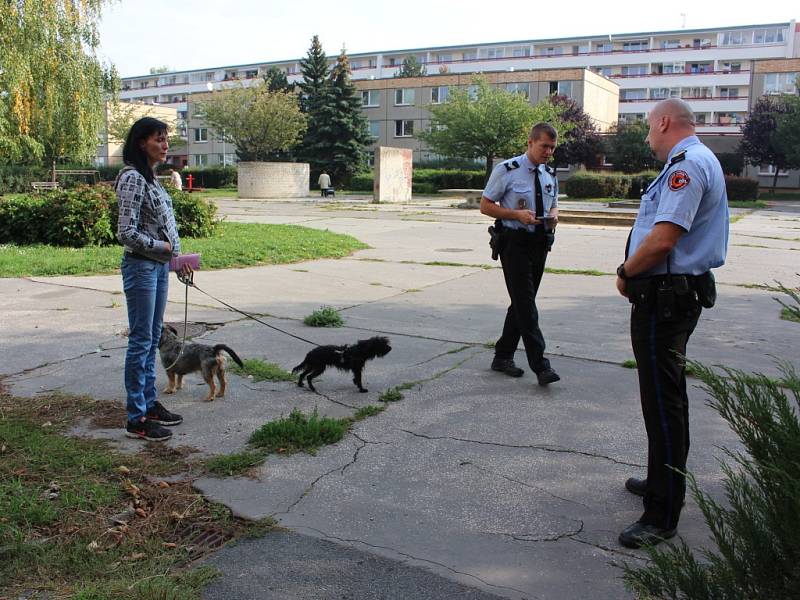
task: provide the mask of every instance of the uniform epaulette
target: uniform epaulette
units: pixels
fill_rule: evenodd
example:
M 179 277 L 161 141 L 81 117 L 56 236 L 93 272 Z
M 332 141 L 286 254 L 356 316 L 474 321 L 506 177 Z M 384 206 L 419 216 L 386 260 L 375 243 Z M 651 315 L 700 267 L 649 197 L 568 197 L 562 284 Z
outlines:
M 670 165 L 673 165 L 686 159 L 686 150 L 684 150 L 674 155 L 670 161 Z
M 503 163 L 508 172 L 509 171 L 519 168 L 519 164 L 517 160 L 512 160 L 504 163 Z
M 548 165 L 545 165 L 545 171 L 551 175 L 554 175 L 555 173 L 555 169 L 552 167 Z

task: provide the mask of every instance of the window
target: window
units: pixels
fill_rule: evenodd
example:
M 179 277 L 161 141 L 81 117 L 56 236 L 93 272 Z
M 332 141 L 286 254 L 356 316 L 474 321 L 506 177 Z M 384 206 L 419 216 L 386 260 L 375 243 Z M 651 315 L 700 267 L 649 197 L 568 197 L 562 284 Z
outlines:
M 691 87 L 689 88 L 683 88 L 681 94 L 681 98 L 698 99 L 703 99 L 712 98 L 711 89 L 707 87 Z
M 676 62 L 674 63 L 665 63 L 662 65 L 660 65 L 660 71 L 657 67 L 657 72 L 661 74 L 673 74 L 684 73 L 685 69 L 685 62 Z
M 195 105 L 193 108 L 193 117 L 196 119 L 204 119 L 207 115 L 204 113 L 199 105 Z
M 557 85 L 557 91 L 558 95 L 564 95 L 562 96 L 572 97 L 572 87 L 573 81 L 559 81 Z
M 671 40 L 665 40 L 661 41 L 661 49 L 675 49 L 680 48 L 680 39 L 673 39 Z
M 726 72 L 741 72 L 741 63 L 725 62 L 722 66 L 722 70 Z
M 467 87 L 467 94 L 469 99 L 473 101 L 477 100 L 478 90 L 478 86 L 476 85 L 470 85 L 468 86 Z
M 669 98 L 679 98 L 681 93 L 680 88 L 655 88 L 650 90 L 650 99 L 659 100 Z
M 247 79 L 251 79 L 257 77 L 258 75 L 258 71 L 257 69 L 255 70 L 248 70 L 245 72 L 245 76 Z
M 798 80 L 800 73 L 795 72 L 793 73 L 776 73 L 766 74 L 764 78 L 764 94 L 796 94 L 798 90 Z
M 194 141 L 197 143 L 203 143 L 208 142 L 208 128 L 195 128 L 194 133 Z
M 395 90 L 395 105 L 413 105 L 415 97 L 415 90 L 411 88 L 403 88 Z
M 504 58 L 505 54 L 505 48 L 489 48 L 487 51 L 487 58 L 492 59 L 497 59 Z
M 215 136 L 215 141 L 219 143 L 222 143 L 226 141 L 224 136 L 223 133 L 221 133 L 217 132 Z
M 642 40 L 638 41 L 624 42 L 623 45 L 623 51 L 644 51 L 649 49 L 649 45 L 648 41 Z
M 644 100 L 647 98 L 645 89 L 629 89 L 625 90 L 620 90 L 620 99 L 622 100 L 629 101 Z
M 723 126 L 732 125 L 736 125 L 740 124 L 744 122 L 744 113 L 722 112 L 717 113 L 717 120 L 719 125 Z
M 435 63 L 441 63 L 452 62 L 453 58 L 451 53 L 442 53 L 444 54 L 440 54 L 436 55 Z
M 726 46 L 741 45 L 750 42 L 750 32 L 744 33 L 741 31 L 732 31 L 721 34 L 722 38 L 721 43 L 722 46 Z
M 713 65 L 710 63 L 690 63 L 689 67 L 686 71 L 694 74 L 699 73 L 708 73 L 713 71 Z
M 530 50 L 530 46 L 518 46 L 512 48 L 512 57 L 526 57 L 530 56 L 531 52 Z
M 432 104 L 439 104 L 447 101 L 448 94 L 448 86 L 439 86 L 431 89 L 431 100 L 430 100 Z
M 395 137 L 412 137 L 414 129 L 413 124 L 413 120 L 395 120 Z
M 294 65 L 287 66 L 286 71 L 287 75 L 294 75 L 298 73 L 298 68 L 296 64 Z
M 207 155 L 197 154 L 193 156 L 194 166 L 200 167 L 204 167 L 208 164 Z
M 573 55 L 580 54 L 585 54 L 589 52 L 589 46 L 587 45 L 573 45 L 572 48 L 572 53 Z
M 612 52 L 613 50 L 613 44 L 609 42 L 605 42 L 601 43 L 596 44 L 596 51 L 598 52 L 605 53 Z
M 563 54 L 563 47 L 544 47 L 539 50 L 540 56 L 559 56 Z
M 367 107 L 376 107 L 380 105 L 380 90 L 364 90 L 361 92 L 362 102 L 362 106 Z
M 763 165 L 759 165 L 759 176 L 774 176 L 776 170 L 774 165 L 765 165 L 761 164 Z M 778 177 L 783 177 L 788 176 L 788 172 L 784 170 L 780 170 L 778 173 Z
M 782 43 L 784 40 L 784 30 L 781 28 L 768 28 L 764 29 L 758 29 L 753 32 L 753 44 L 759 44 Z
M 505 88 L 508 92 L 522 95 L 524 98 L 529 99 L 530 95 L 530 84 L 526 82 L 524 83 L 509 83 L 505 85 Z
M 645 121 L 645 113 L 618 113 L 618 121 L 621 123 L 628 123 L 638 121 Z
M 188 111 L 179 111 L 181 110 L 177 111 L 177 116 L 179 120 L 186 120 L 186 119 L 188 115 Z
M 558 94 L 558 82 L 556 81 L 550 81 L 548 85 L 548 94 L 551 95 Z
M 739 98 L 739 88 L 735 87 L 720 87 L 719 90 L 719 97 L 724 98 Z
M 649 74 L 647 65 L 627 65 L 622 67 L 621 72 L 623 76 L 627 75 L 628 76 L 647 75 Z
M 694 113 L 694 121 L 696 125 L 705 125 L 709 120 L 709 113 Z
M 371 137 L 376 139 L 380 137 L 381 121 L 369 121 L 369 130 Z
M 477 52 L 475 51 L 466 51 L 462 53 L 462 60 L 466 61 L 471 60 L 476 60 L 477 58 Z

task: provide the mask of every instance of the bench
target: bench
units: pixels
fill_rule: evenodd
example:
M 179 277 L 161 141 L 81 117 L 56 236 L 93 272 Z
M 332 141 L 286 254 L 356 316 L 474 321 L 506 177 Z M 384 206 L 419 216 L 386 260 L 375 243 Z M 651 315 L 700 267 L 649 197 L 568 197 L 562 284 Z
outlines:
M 447 196 L 464 199 L 464 203 L 458 205 L 458 208 L 479 208 L 483 193 L 483 189 L 441 189 L 438 193 Z
M 31 182 L 31 185 L 34 191 L 39 192 L 45 190 L 56 190 L 60 189 L 60 185 L 58 182 L 50 181 L 42 181 L 40 182 Z
M 54 173 L 55 177 L 62 176 L 80 176 L 91 177 L 92 181 L 90 181 L 94 184 L 98 183 L 100 178 L 98 170 L 65 169 L 60 170 L 55 168 Z

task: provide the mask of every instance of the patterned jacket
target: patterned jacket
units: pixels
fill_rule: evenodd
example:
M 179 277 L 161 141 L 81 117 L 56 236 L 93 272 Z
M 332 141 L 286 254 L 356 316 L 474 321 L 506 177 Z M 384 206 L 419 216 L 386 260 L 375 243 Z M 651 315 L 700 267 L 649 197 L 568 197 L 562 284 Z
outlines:
M 156 179 L 150 184 L 135 168 L 125 166 L 118 176 L 115 185 L 119 208 L 117 236 L 127 252 L 135 253 L 162 263 L 168 262 L 172 256 L 180 253 L 180 241 L 170 196 Z M 166 250 L 166 241 L 172 245 L 171 253 Z

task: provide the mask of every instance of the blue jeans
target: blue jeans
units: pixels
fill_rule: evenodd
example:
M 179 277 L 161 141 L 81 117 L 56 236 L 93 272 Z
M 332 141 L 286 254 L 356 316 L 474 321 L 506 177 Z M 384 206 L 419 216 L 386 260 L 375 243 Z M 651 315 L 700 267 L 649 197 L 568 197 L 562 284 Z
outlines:
M 122 259 L 121 268 L 129 322 L 129 336 L 124 371 L 127 417 L 129 421 L 140 421 L 156 400 L 156 376 L 155 361 L 162 329 L 163 316 L 167 300 L 169 276 L 169 265 L 146 259 L 134 257 L 126 253 Z

